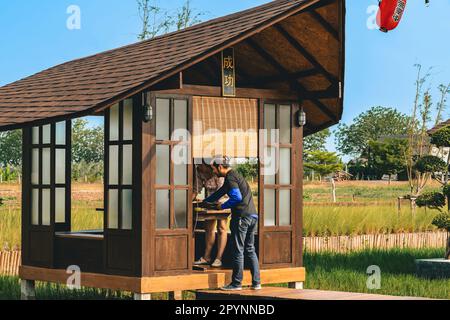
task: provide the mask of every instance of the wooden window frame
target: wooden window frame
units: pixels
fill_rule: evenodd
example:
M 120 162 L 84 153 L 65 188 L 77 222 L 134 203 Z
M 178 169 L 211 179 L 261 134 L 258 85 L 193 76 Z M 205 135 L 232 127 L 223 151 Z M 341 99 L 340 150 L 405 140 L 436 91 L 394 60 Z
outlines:
M 30 130 L 31 134 L 30 140 L 31 144 L 30 147 L 31 155 L 33 150 L 38 149 L 39 155 L 39 169 L 38 167 L 39 178 L 37 184 L 33 184 L 31 177 L 29 190 L 31 201 L 33 201 L 32 196 L 33 190 L 38 190 L 38 225 L 33 224 L 31 210 L 28 222 L 32 230 L 40 230 L 44 231 L 53 230 L 57 232 L 70 230 L 71 224 L 71 137 L 71 120 L 66 120 L 32 127 Z M 61 223 L 56 223 L 56 188 L 65 188 L 65 222 Z M 56 183 L 56 149 L 65 150 L 65 183 Z M 50 221 L 49 225 L 42 225 L 43 218 L 42 205 L 43 190 L 50 190 Z M 43 182 L 43 149 L 50 149 L 50 184 L 44 184 Z M 56 124 L 65 122 L 65 144 L 56 144 Z M 43 127 L 50 124 L 50 143 L 43 143 Z M 39 128 L 39 140 L 37 144 L 33 143 L 33 128 Z M 30 164 L 30 169 L 33 167 L 32 158 Z
M 137 116 L 134 100 L 135 99 L 129 98 L 132 102 L 132 108 L 133 114 L 132 118 L 133 134 L 132 140 L 123 140 L 124 132 L 124 101 L 129 99 L 122 100 L 118 104 L 118 139 L 114 141 L 110 140 L 110 116 L 111 108 L 107 109 L 104 116 L 105 120 L 104 161 L 105 193 L 104 191 L 104 230 L 108 230 L 109 232 L 128 233 L 132 232 L 137 228 L 136 205 L 136 188 L 134 186 L 136 182 L 136 168 L 132 169 L 132 184 L 123 184 L 123 150 L 124 146 L 132 146 L 132 168 L 137 158 L 136 135 L 135 125 Z M 109 190 L 117 190 L 118 192 L 118 219 L 117 228 L 109 228 Z M 132 193 L 131 229 L 123 229 L 123 190 L 130 190 Z M 118 161 L 117 184 L 110 184 L 109 181 L 110 176 L 109 155 L 111 146 L 118 146 Z
M 265 129 L 265 115 L 266 105 L 275 105 L 275 130 L 280 130 L 280 106 L 290 105 L 290 117 L 291 121 L 290 134 L 290 143 L 283 143 L 279 142 L 275 157 L 277 162 L 277 167 L 279 167 L 280 155 L 280 149 L 289 149 L 291 154 L 290 159 L 291 163 L 290 174 L 290 184 L 280 184 L 280 170 L 278 170 L 275 176 L 275 184 L 265 184 L 265 177 L 263 174 L 263 168 L 260 168 L 260 201 L 261 223 L 264 230 L 271 231 L 292 231 L 294 220 L 293 213 L 293 209 L 295 206 L 295 193 L 294 174 L 293 170 L 294 166 L 294 153 L 293 130 L 292 120 L 294 108 L 295 107 L 293 102 L 289 102 L 274 100 L 268 100 L 260 99 L 260 110 L 260 125 L 261 129 Z M 275 190 L 275 225 L 271 226 L 265 225 L 264 204 L 264 191 L 267 190 Z M 290 225 L 280 225 L 280 190 L 290 190 Z M 260 159 L 264 159 L 264 151 L 263 146 L 260 146 Z M 269 142 L 268 147 L 274 147 Z
M 176 141 L 171 139 L 175 125 L 175 118 L 174 114 L 175 104 L 175 100 L 184 100 L 187 104 L 187 114 L 186 123 L 188 132 L 192 135 L 192 96 L 152 94 L 152 104 L 155 109 L 155 116 L 153 129 L 155 138 L 154 143 L 155 153 L 155 166 L 156 164 L 156 146 L 160 145 L 165 146 L 169 146 L 169 156 L 170 160 L 169 169 L 169 185 L 162 185 L 156 184 L 156 166 L 152 171 L 154 174 L 154 189 L 155 209 L 156 207 L 156 191 L 163 190 L 169 191 L 169 224 L 168 228 L 157 228 L 157 214 L 155 214 L 155 228 L 160 235 L 177 233 L 178 232 L 183 233 L 191 228 L 191 223 L 189 218 L 192 214 L 190 206 L 192 195 L 192 172 L 193 168 L 192 149 L 192 140 L 185 142 Z M 189 153 L 188 158 L 190 162 L 187 167 L 186 185 L 175 185 L 175 181 L 174 172 L 175 166 L 172 160 L 172 153 L 175 146 L 178 145 L 187 145 Z M 157 140 L 156 135 L 156 124 L 158 113 L 157 99 L 169 100 L 169 140 Z M 182 228 L 176 227 L 175 218 L 175 191 L 180 190 L 186 191 L 186 226 Z

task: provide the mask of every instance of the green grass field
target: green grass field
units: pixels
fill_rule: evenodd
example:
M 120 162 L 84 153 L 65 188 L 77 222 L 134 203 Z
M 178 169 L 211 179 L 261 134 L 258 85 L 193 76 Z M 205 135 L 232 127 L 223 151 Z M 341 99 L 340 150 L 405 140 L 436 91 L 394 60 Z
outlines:
M 416 277 L 414 260 L 418 258 L 432 258 L 443 255 L 443 250 L 431 249 L 411 250 L 368 251 L 346 254 L 321 253 L 317 254 L 305 254 L 304 261 L 307 272 L 307 279 L 304 288 L 311 289 L 341 291 L 391 295 L 423 297 L 442 299 L 450 299 L 450 279 L 444 280 L 429 280 Z M 37 299 L 65 299 L 86 300 L 97 299 L 130 299 L 132 294 L 95 289 L 68 290 L 61 286 L 38 283 L 37 288 Z M 10 277 L 0 277 L 0 299 L 18 299 L 20 296 L 19 279 Z M 372 265 L 378 265 L 381 270 L 381 288 L 377 290 L 369 290 L 366 285 L 368 278 L 366 272 L 367 268 Z M 185 292 L 184 299 L 194 299 L 195 295 L 191 292 Z M 167 294 L 156 294 L 152 299 L 167 299 Z
M 304 287 L 311 289 L 330 290 L 404 296 L 409 296 L 445 299 L 450 299 L 450 279 L 442 280 L 429 280 L 416 277 L 414 259 L 434 258 L 443 256 L 444 249 L 400 249 L 384 251 L 367 251 L 345 254 L 322 253 L 316 254 L 305 253 L 304 258 L 304 263 L 307 270 L 307 280 Z M 373 265 L 379 266 L 381 270 L 381 288 L 377 290 L 369 290 L 366 285 L 368 277 L 366 273 L 367 268 Z
M 395 204 L 381 204 L 377 206 L 334 206 L 330 205 L 318 206 L 305 206 L 304 211 L 304 236 L 325 236 L 348 235 L 375 234 L 384 234 L 408 232 L 416 232 L 433 231 L 437 229 L 432 225 L 433 219 L 438 212 L 424 209 L 417 209 L 414 214 L 409 207 L 404 206 L 399 213 Z

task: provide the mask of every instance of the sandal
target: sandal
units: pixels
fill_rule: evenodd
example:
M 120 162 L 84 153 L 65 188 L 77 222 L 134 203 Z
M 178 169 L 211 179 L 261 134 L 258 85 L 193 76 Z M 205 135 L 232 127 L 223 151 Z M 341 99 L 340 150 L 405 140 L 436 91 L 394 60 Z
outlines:
M 210 261 L 208 261 L 202 257 L 200 259 L 194 262 L 194 265 L 209 265 L 210 263 Z

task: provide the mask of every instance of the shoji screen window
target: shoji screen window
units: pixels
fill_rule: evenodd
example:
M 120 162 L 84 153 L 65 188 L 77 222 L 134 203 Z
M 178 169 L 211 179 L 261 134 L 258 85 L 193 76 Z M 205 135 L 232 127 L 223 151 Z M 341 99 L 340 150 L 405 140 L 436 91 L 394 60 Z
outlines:
M 190 143 L 188 135 L 189 124 L 188 99 L 164 98 L 156 98 L 156 119 L 155 123 L 156 139 L 156 169 L 155 178 L 156 200 L 156 229 L 186 229 L 189 200 L 189 175 Z
M 106 223 L 107 229 L 131 230 L 133 223 L 133 156 L 134 152 L 133 147 L 133 116 L 134 112 L 133 99 L 126 99 L 110 108 L 106 113 L 106 150 L 107 157 L 106 168 L 107 195 L 106 198 L 107 205 L 105 206 L 107 215 Z
M 71 129 L 70 121 L 66 121 L 32 128 L 31 166 L 31 224 L 37 226 L 49 226 L 53 223 L 62 225 L 69 224 L 70 192 L 70 154 L 67 154 L 70 149 Z
M 292 135 L 292 107 L 288 104 L 266 104 L 264 106 L 264 128 L 267 129 L 267 143 L 263 148 L 265 165 L 270 164 L 270 169 L 264 172 L 264 192 L 263 190 L 264 222 L 264 226 L 291 226 L 292 184 Z

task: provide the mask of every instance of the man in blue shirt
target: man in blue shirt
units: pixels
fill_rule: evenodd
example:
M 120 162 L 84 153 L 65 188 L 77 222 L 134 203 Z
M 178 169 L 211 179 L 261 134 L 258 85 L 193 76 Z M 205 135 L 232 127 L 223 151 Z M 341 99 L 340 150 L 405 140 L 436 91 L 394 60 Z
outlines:
M 255 248 L 255 236 L 258 226 L 258 214 L 255 207 L 251 190 L 247 181 L 237 172 L 231 168 L 229 158 L 220 156 L 215 158 L 211 164 L 214 171 L 218 176 L 225 178 L 224 185 L 217 192 L 213 194 L 204 201 L 205 206 L 211 203 L 215 203 L 224 196 L 228 194 L 229 200 L 223 204 L 217 204 L 216 209 L 220 210 L 231 209 L 232 213 L 232 218 L 230 223 L 232 252 L 233 270 L 232 283 L 222 288 L 222 290 L 229 291 L 242 290 L 242 285 L 244 265 L 244 255 L 249 259 L 252 278 L 252 289 L 257 290 L 261 289 L 259 263 Z

